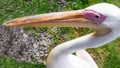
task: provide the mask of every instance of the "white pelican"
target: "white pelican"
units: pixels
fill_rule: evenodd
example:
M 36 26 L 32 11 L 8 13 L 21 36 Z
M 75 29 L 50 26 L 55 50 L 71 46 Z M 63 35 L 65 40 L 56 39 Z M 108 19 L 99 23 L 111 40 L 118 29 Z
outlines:
M 18 18 L 8 21 L 3 24 L 5 26 L 24 26 L 41 27 L 85 27 L 94 29 L 96 32 L 86 35 L 70 41 L 68 41 L 57 46 L 53 49 L 52 50 L 48 56 L 46 64 L 47 64 L 47 68 L 98 68 L 98 67 L 95 62 L 94 62 L 92 58 L 84 49 L 89 48 L 95 48 L 101 46 L 110 42 L 113 40 L 115 40 L 119 35 L 120 37 L 120 9 L 114 5 L 106 3 L 98 3 L 100 4 L 96 4 L 81 10 L 68 11 L 64 12 L 59 12 L 43 14 L 31 16 L 21 17 L 23 18 Z M 76 52 L 77 55 L 72 55 L 73 52 Z

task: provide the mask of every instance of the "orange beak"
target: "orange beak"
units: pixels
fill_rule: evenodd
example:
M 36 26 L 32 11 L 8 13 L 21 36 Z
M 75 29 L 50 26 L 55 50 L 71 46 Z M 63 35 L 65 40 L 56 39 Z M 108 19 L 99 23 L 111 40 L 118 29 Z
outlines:
M 39 27 L 85 27 L 94 29 L 96 32 L 94 35 L 98 36 L 102 36 L 107 34 L 111 32 L 111 29 L 103 25 L 97 25 L 92 23 L 95 22 L 91 20 L 86 17 L 86 15 L 81 11 L 83 10 L 77 10 L 73 11 L 59 12 L 51 13 L 43 14 L 31 16 L 29 16 L 18 18 L 8 21 L 2 24 L 5 26 L 24 26 Z
M 14 19 L 6 22 L 2 25 L 6 26 L 24 26 L 39 27 L 80 27 L 84 26 L 88 27 L 91 23 L 92 21 L 87 19 L 85 15 L 83 14 L 81 10 L 76 10 L 74 11 L 59 12 L 51 13 L 36 15 L 32 16 L 28 16 Z

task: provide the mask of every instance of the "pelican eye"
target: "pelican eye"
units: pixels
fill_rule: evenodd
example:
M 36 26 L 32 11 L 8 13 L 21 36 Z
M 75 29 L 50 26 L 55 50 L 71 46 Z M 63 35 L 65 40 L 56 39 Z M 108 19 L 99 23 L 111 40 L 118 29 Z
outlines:
M 100 18 L 100 16 L 96 15 L 95 14 L 95 18 Z

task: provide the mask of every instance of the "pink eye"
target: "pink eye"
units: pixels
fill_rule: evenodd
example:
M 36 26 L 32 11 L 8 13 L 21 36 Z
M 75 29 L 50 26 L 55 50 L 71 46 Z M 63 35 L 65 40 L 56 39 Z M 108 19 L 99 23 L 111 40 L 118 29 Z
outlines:
M 95 18 L 101 18 L 97 15 L 95 15 Z
M 83 13 L 85 14 L 86 18 L 92 21 L 93 21 L 94 24 L 101 24 L 106 18 L 106 16 L 100 13 L 93 10 L 84 10 Z

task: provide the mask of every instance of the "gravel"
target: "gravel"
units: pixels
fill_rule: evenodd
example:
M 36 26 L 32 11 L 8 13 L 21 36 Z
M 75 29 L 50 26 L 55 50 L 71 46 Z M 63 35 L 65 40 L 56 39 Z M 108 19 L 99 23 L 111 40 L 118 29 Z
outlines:
M 50 50 L 52 45 L 53 45 L 53 42 L 52 35 L 48 34 L 50 33 L 45 32 L 41 32 L 39 33 L 37 38 L 34 37 L 35 32 L 34 30 L 28 31 L 27 31 L 22 27 L 5 27 L 1 26 L 0 29 L 0 56 L 6 56 L 10 57 L 19 61 L 31 62 L 33 63 L 37 61 L 42 62 L 40 61 L 44 62 L 45 61 L 48 54 Z

